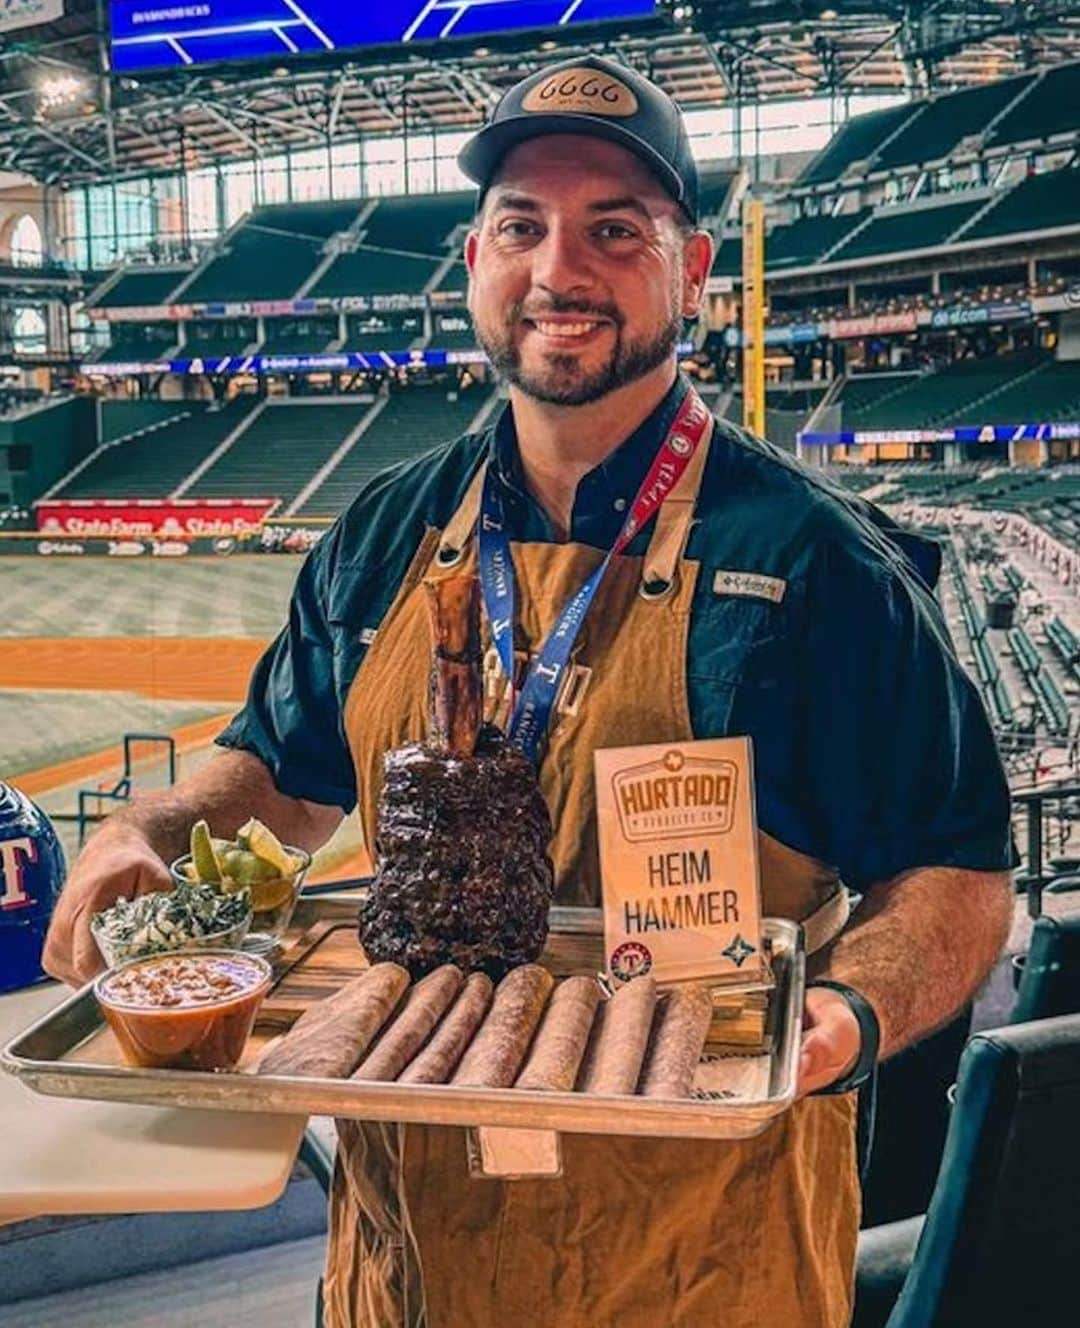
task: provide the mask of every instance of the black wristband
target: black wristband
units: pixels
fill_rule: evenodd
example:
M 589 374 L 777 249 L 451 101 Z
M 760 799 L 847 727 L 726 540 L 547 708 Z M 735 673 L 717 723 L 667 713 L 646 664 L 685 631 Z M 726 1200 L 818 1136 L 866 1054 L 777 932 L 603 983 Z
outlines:
M 860 1052 L 855 1065 L 849 1073 L 840 1080 L 816 1090 L 813 1095 L 840 1095 L 856 1090 L 870 1080 L 875 1072 L 880 1044 L 880 1026 L 876 1013 L 868 1000 L 852 987 L 840 982 L 824 979 L 814 979 L 807 983 L 807 989 L 816 987 L 834 990 L 843 997 L 857 1018 L 860 1029 Z

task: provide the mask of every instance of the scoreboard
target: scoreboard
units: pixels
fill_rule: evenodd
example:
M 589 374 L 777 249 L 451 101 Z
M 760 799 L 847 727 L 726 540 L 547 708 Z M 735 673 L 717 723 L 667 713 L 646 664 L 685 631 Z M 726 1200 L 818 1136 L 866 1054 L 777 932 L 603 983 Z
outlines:
M 269 59 L 364 47 L 476 39 L 496 34 L 649 18 L 656 14 L 658 0 L 382 0 L 377 4 L 355 0 L 112 0 L 112 65 L 117 72 L 167 69 L 245 59 Z

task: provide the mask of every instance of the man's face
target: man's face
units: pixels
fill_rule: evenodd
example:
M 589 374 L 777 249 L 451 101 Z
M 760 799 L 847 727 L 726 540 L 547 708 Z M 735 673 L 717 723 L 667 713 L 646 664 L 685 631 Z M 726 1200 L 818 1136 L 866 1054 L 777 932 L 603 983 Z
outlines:
M 553 135 L 525 142 L 508 153 L 486 197 L 481 216 L 465 247 L 470 277 L 469 306 L 478 340 L 499 374 L 535 400 L 562 405 L 583 405 L 637 380 L 669 359 L 678 339 L 683 317 L 696 313 L 709 268 L 712 247 L 705 235 L 684 236 L 679 230 L 679 208 L 639 159 L 618 145 L 579 135 Z

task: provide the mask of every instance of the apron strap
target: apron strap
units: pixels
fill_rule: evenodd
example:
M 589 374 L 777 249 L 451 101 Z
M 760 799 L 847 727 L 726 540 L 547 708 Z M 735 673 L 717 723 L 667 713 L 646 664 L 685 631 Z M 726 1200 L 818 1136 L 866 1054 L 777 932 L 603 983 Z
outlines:
M 847 890 L 841 885 L 830 897 L 801 922 L 804 933 L 806 953 L 811 955 L 822 949 L 840 934 L 846 925 L 850 915 L 850 902 Z
M 664 501 L 657 516 L 656 526 L 643 562 L 639 594 L 646 600 L 664 599 L 673 588 L 678 567 L 683 557 L 691 530 L 708 454 L 714 421 L 710 414 L 708 426 L 695 454 L 674 489 Z
M 435 557 L 436 565 L 441 568 L 451 568 L 461 561 L 478 519 L 484 482 L 487 471 L 487 461 L 481 464 L 469 485 L 457 509 L 443 531 Z
M 644 560 L 640 592 L 645 599 L 662 599 L 670 592 L 693 525 L 693 517 L 704 473 L 714 421 L 710 415 L 708 430 L 675 488 L 664 501 L 657 516 L 656 526 Z M 477 470 L 456 510 L 442 533 L 435 559 L 438 568 L 449 569 L 460 563 L 478 520 L 487 465 L 486 460 Z

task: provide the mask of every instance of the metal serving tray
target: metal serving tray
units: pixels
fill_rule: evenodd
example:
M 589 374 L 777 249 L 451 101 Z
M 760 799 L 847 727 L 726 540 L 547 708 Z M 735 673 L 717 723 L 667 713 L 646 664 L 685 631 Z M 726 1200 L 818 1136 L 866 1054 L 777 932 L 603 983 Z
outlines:
M 91 983 L 15 1038 L 3 1049 L 2 1067 L 41 1094 L 145 1104 L 476 1127 L 491 1141 L 506 1131 L 534 1131 L 718 1139 L 746 1138 L 759 1133 L 794 1101 L 805 977 L 802 928 L 786 920 L 765 919 L 765 936 L 771 943 L 775 986 L 770 995 L 771 1052 L 758 1077 L 768 1090 L 747 1096 L 669 1100 L 505 1089 L 497 1090 L 277 1076 L 256 1076 L 250 1067 L 268 1041 L 289 1027 L 306 1002 L 289 994 L 289 987 L 303 991 L 306 971 L 316 985 L 320 979 L 318 944 L 336 926 L 343 949 L 347 927 L 355 917 L 355 901 L 305 899 L 298 913 L 303 934 L 282 957 L 274 990 L 268 996 L 240 1066 L 233 1072 L 204 1072 L 132 1068 L 124 1065 L 94 997 Z M 574 972 L 597 972 L 602 951 L 602 916 L 599 910 L 554 908 L 545 962 L 559 978 Z M 356 945 L 356 972 L 367 962 Z

